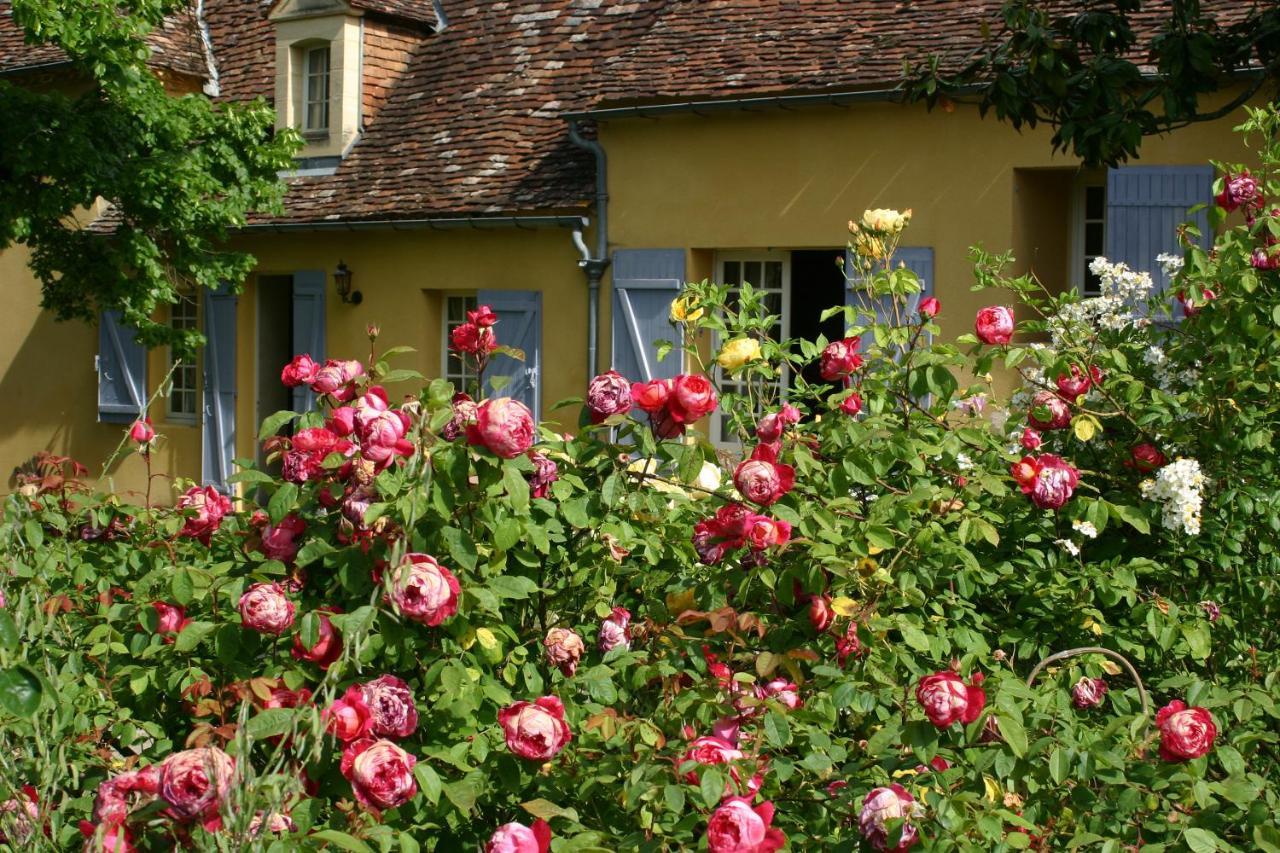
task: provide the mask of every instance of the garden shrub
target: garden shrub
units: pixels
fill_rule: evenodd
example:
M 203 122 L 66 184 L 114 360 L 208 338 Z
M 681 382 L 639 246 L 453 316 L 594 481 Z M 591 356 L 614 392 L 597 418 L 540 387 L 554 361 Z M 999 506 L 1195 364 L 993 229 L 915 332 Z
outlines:
M 1098 260 L 1102 298 L 1047 293 L 1033 277 L 1008 277 L 1009 256 L 974 250 L 976 286 L 1000 295 L 956 344 L 933 341 L 945 310 L 892 255 L 910 215 L 872 210 L 851 226 L 851 269 L 863 306 L 833 307 L 850 329 L 844 341 L 778 341 L 761 292 L 691 283 L 672 308 L 688 373 L 649 383 L 607 372 L 590 383 L 574 438 L 537 427 L 523 405 L 501 396 L 471 400 L 440 379 L 401 399 L 414 374 L 393 368 L 395 350 L 358 362 L 295 360 L 281 378 L 317 392 L 319 412 L 271 416 L 261 431 L 277 473 L 245 465 L 242 500 L 180 483 L 174 508 L 94 492 L 68 461 L 52 459 L 5 504 L 0 646 L 0 830 L 13 848 L 453 850 L 904 849 L 1280 850 L 1277 559 L 1280 501 L 1275 432 L 1280 422 L 1280 211 L 1267 205 L 1280 194 L 1280 112 L 1255 111 L 1243 131 L 1261 147 L 1252 171 L 1223 164 L 1210 252 L 1186 226 L 1170 293 L 1152 294 L 1150 277 Z M 452 339 L 482 377 L 502 338 L 502 319 L 481 307 Z M 694 426 L 722 413 L 742 445 L 727 466 Z M 997 399 L 991 372 L 1021 377 L 1012 400 Z M 144 455 L 162 437 L 138 423 L 132 443 Z M 720 395 L 713 379 L 723 373 L 743 392 Z

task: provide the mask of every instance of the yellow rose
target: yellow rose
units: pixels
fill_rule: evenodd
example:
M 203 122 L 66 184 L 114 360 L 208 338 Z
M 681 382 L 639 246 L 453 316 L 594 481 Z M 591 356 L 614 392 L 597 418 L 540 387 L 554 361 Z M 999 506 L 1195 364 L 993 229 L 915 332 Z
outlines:
M 855 250 L 859 256 L 879 261 L 885 257 L 886 251 L 883 240 L 864 231 L 859 231 L 856 235 L 854 243 Z
M 739 337 L 727 342 L 722 348 L 716 362 L 724 369 L 729 371 L 736 370 L 748 362 L 759 359 L 761 355 L 760 345 L 756 339 L 748 337 Z
M 881 233 L 895 234 L 903 230 L 910 220 L 911 216 L 911 209 L 904 212 L 890 209 L 873 209 L 864 212 L 862 220 L 863 227 L 869 230 Z
M 674 322 L 695 322 L 703 316 L 703 310 L 697 306 L 696 300 L 691 296 L 679 296 L 671 303 L 670 312 L 670 319 Z

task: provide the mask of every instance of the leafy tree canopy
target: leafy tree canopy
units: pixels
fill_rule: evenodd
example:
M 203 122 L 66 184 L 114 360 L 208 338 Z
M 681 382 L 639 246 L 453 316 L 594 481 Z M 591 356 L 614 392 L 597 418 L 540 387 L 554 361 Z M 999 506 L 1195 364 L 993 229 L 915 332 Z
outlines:
M 1280 5 L 1271 2 L 1241 3 L 1244 13 L 1224 23 L 1219 13 L 1206 11 L 1198 0 L 1142 4 L 1141 0 L 1096 0 L 1075 4 L 1048 3 L 1043 0 L 1009 0 L 1003 5 L 998 29 L 986 28 L 984 44 L 955 71 L 948 70 L 938 55 L 908 69 L 907 99 L 926 102 L 930 108 L 956 100 L 975 100 L 984 116 L 990 111 L 1016 128 L 1046 123 L 1054 128 L 1054 150 L 1071 151 L 1087 165 L 1115 165 L 1137 155 L 1143 137 L 1228 115 L 1275 81 L 1280 70 Z M 1226 92 L 1226 102 L 1209 96 Z
M 174 95 L 149 66 L 148 33 L 184 4 L 175 0 L 12 0 L 12 13 L 32 44 L 57 45 L 76 73 L 73 85 L 35 88 L 0 80 L 0 249 L 19 243 L 31 249 L 31 266 L 42 285 L 43 305 L 59 319 L 94 320 L 100 310 L 117 309 L 145 343 L 193 346 L 200 340 L 197 332 L 176 333 L 152 320 L 158 306 L 176 301 L 180 289 L 241 283 L 254 264 L 253 256 L 220 248 L 229 228 L 242 225 L 251 211 L 277 209 L 284 191 L 277 172 L 289 166 L 298 141 L 292 132 L 274 134 L 274 112 L 266 102 L 215 103 L 201 94 Z M 86 228 L 86 211 L 99 201 L 109 203 L 111 229 Z

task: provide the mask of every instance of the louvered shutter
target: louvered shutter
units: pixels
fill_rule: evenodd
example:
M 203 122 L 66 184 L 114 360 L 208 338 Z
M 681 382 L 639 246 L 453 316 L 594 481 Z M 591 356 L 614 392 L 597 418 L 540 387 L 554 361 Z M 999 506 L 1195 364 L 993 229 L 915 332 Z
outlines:
M 934 293 L 933 273 L 934 255 L 932 247 L 899 247 L 895 253 L 893 260 L 894 265 L 903 264 L 917 275 L 921 282 L 922 290 L 908 298 L 906 321 L 913 322 L 921 300 Z M 867 306 L 868 298 L 860 293 L 857 279 L 847 281 L 846 292 L 846 305 L 857 307 L 870 307 L 875 311 L 877 323 L 890 323 L 893 319 L 891 298 L 887 296 L 878 297 L 870 300 L 871 304 Z M 864 351 L 870 347 L 874 341 L 873 335 L 864 335 L 862 347 Z M 854 270 L 852 254 L 846 249 L 846 270 Z
M 97 361 L 98 383 L 98 421 L 105 423 L 130 423 L 142 416 L 147 394 L 146 377 L 146 349 L 134 339 L 135 330 L 122 324 L 119 311 L 103 311 L 99 319 L 99 349 Z
M 1129 166 L 1108 170 L 1105 255 L 1112 263 L 1123 262 L 1132 269 L 1150 272 L 1157 293 L 1164 293 L 1169 283 L 1155 259 L 1159 253 L 1182 254 L 1177 237 L 1177 226 L 1188 220 L 1187 209 L 1193 205 L 1212 202 L 1213 167 L 1208 166 Z M 1201 245 L 1207 248 L 1211 240 L 1205 211 L 1201 210 L 1191 217 L 1201 231 Z
M 499 344 L 522 350 L 525 357 L 523 362 L 506 355 L 498 355 L 491 360 L 486 370 L 486 379 L 499 376 L 509 377 L 510 381 L 495 394 L 520 400 L 529 408 L 536 418 L 540 418 L 541 312 L 541 291 L 482 290 L 477 293 L 477 304 L 490 306 L 499 317 L 495 330 Z
M 679 374 L 682 368 L 678 347 L 662 361 L 658 361 L 656 340 L 675 341 L 678 333 L 670 318 L 671 303 L 678 295 L 685 281 L 685 251 L 681 249 L 621 249 L 614 252 L 611 275 L 613 296 L 612 307 L 611 354 L 612 368 L 633 382 L 642 382 L 657 378 L 670 378 Z
M 324 271 L 307 270 L 296 272 L 293 276 L 292 291 L 292 346 L 294 355 L 307 354 L 319 364 L 326 359 L 326 319 L 325 296 L 327 276 Z M 292 405 L 294 411 L 305 412 L 315 409 L 315 394 L 305 385 L 292 389 Z
M 227 479 L 232 472 L 232 462 L 235 452 L 236 378 L 236 318 L 238 297 L 225 286 L 217 290 L 205 289 L 204 310 L 204 331 L 207 341 L 204 353 L 202 443 L 203 447 L 202 480 L 205 485 L 212 485 L 223 491 L 230 491 Z

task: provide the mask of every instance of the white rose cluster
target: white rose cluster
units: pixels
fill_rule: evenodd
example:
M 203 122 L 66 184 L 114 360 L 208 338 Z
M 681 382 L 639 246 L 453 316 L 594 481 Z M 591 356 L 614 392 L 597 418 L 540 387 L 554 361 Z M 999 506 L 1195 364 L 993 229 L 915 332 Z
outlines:
M 1129 327 L 1146 325 L 1150 321 L 1137 310 L 1150 296 L 1153 290 L 1153 282 L 1149 273 L 1129 269 L 1123 262 L 1113 264 L 1103 257 L 1097 257 L 1090 263 L 1089 270 L 1100 278 L 1100 296 L 1065 305 L 1048 323 L 1054 347 L 1061 346 L 1072 337 L 1072 328 L 1078 326 L 1118 331 Z
M 1171 530 L 1181 530 L 1190 535 L 1198 535 L 1201 528 L 1201 514 L 1203 495 L 1206 480 L 1196 459 L 1180 458 L 1157 471 L 1155 478 L 1143 481 L 1140 488 L 1143 496 L 1162 505 L 1162 525 Z

